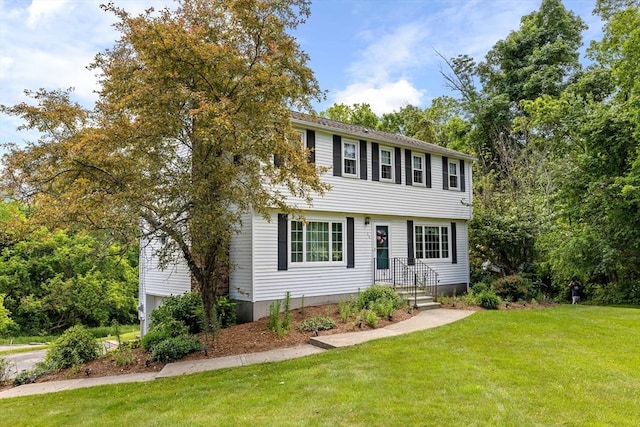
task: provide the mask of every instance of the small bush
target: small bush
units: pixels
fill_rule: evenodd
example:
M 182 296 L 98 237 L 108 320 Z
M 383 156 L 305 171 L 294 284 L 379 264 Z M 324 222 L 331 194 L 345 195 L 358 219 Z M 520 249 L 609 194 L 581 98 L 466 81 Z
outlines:
M 377 315 L 381 317 L 387 318 L 391 318 L 395 310 L 394 303 L 389 300 L 384 300 L 376 302 L 373 308 Z
M 501 302 L 499 297 L 494 293 L 490 291 L 484 291 L 479 294 L 476 298 L 477 303 L 482 307 L 488 309 L 497 309 Z
M 523 278 L 518 275 L 512 275 L 497 279 L 490 285 L 494 293 L 502 298 L 507 298 L 513 301 L 519 301 L 527 298 L 528 294 L 528 288 Z
M 23 371 L 19 373 L 13 380 L 13 386 L 18 386 L 35 382 L 39 378 L 54 371 L 53 367 L 45 361 L 41 362 L 38 362 L 32 369 Z
M 116 366 L 121 367 L 125 367 L 131 365 L 135 362 L 135 356 L 130 346 L 122 345 L 117 348 L 112 352 L 112 356 L 114 360 Z
M 60 370 L 69 367 L 76 366 L 95 359 L 101 355 L 100 346 L 88 330 L 81 325 L 76 325 L 67 330 L 54 342 L 46 355 L 45 360 L 53 370 Z
M 189 354 L 197 351 L 202 350 L 202 345 L 198 339 L 192 336 L 186 335 L 180 335 L 180 336 L 169 338 L 157 344 L 154 348 L 152 353 L 151 360 L 165 363 L 180 359 Z
M 4 385 L 9 379 L 9 374 L 10 376 L 11 372 L 15 367 L 13 363 L 5 358 L 4 357 L 0 357 L 0 385 Z
M 486 291 L 490 290 L 490 285 L 484 282 L 479 282 L 472 285 L 471 290 L 474 294 L 478 295 L 484 291 Z
M 338 304 L 338 312 L 343 323 L 346 323 L 350 317 L 356 314 L 357 308 L 356 304 L 350 296 L 349 300 L 345 300 L 341 299 Z
M 361 315 L 365 323 L 369 326 L 373 328 L 375 328 L 378 322 L 378 316 L 375 311 L 371 310 L 364 310 Z
M 217 299 L 215 309 L 216 307 L 216 315 L 219 321 L 220 327 L 225 328 L 232 326 L 236 324 L 236 303 L 232 302 L 226 297 L 222 296 Z
M 336 325 L 333 319 L 329 317 L 319 316 L 316 316 L 309 318 L 302 321 L 298 324 L 297 329 L 302 332 L 302 331 L 311 332 L 315 331 L 328 330 L 332 329 L 336 327 Z
M 375 309 L 376 305 L 382 303 L 390 302 L 395 310 L 401 308 L 403 303 L 402 299 L 395 291 L 395 290 L 389 287 L 381 285 L 373 285 L 358 295 L 357 305 L 359 309 Z
M 170 338 L 188 334 L 188 330 L 184 323 L 174 319 L 167 319 L 165 321 L 152 325 L 151 329 L 144 336 L 141 341 L 142 348 L 149 352 L 153 351 L 154 347 L 159 343 Z
M 196 292 L 189 292 L 184 294 L 175 296 L 170 296 L 165 298 L 160 306 L 151 313 L 151 324 L 165 322 L 171 319 L 182 322 L 187 326 L 189 334 L 196 334 L 203 331 L 204 323 L 204 310 L 201 295 Z
M 282 337 L 288 333 L 291 327 L 290 297 L 287 291 L 285 302 L 284 316 L 281 316 L 280 311 L 282 306 L 282 302 L 278 300 L 269 305 L 269 314 L 267 328 L 273 332 L 279 337 Z

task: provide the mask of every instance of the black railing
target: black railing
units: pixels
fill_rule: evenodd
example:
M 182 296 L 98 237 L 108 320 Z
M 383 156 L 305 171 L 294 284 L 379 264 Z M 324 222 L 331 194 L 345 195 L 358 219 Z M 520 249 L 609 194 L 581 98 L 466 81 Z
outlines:
M 373 262 L 374 274 L 374 281 L 380 283 L 388 283 L 393 285 L 395 289 L 409 293 L 414 299 L 414 305 L 419 293 L 432 296 L 437 301 L 438 273 L 431 268 L 420 259 L 404 258 L 392 258 L 384 259 L 374 258 Z

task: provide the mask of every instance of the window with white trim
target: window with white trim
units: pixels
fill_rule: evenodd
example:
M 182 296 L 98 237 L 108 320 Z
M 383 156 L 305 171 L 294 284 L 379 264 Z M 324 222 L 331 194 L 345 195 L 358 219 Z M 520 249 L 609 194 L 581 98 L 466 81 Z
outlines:
M 431 226 L 415 225 L 415 257 L 419 259 L 426 259 L 449 258 L 449 228 L 440 226 Z
M 291 221 L 290 226 L 290 259 L 292 264 L 313 263 L 344 263 L 344 232 L 345 228 L 343 222 L 321 221 L 309 221 L 305 223 L 301 221 Z
M 294 145 L 298 142 L 301 147 L 306 147 L 306 132 L 301 130 L 295 130 L 295 131 L 298 135 L 299 138 L 292 141 L 291 140 L 292 145 Z
M 352 176 L 358 176 L 358 144 L 354 142 L 343 141 L 342 145 L 343 161 L 343 175 Z
M 449 162 L 449 188 L 452 189 L 457 189 L 459 180 L 458 177 L 458 165 L 457 163 L 452 161 L 453 162 Z
M 394 179 L 393 173 L 394 169 L 394 154 L 393 149 L 382 147 L 380 147 L 380 154 L 379 158 L 380 164 L 380 179 L 386 181 L 393 181 Z
M 413 154 L 412 157 L 413 185 L 425 185 L 424 178 L 424 155 L 420 154 Z

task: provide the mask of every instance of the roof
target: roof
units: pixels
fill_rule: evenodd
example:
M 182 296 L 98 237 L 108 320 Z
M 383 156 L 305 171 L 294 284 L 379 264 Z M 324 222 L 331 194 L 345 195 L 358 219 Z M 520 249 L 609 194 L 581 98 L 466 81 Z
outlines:
M 398 145 L 408 148 L 417 148 L 429 152 L 471 161 L 477 161 L 476 157 L 453 150 L 437 145 L 399 134 L 386 132 L 368 128 L 357 125 L 345 123 L 317 116 L 296 112 L 292 112 L 292 122 L 296 124 L 334 132 L 338 131 L 343 134 L 361 139 L 373 140 L 376 142 L 380 142 Z

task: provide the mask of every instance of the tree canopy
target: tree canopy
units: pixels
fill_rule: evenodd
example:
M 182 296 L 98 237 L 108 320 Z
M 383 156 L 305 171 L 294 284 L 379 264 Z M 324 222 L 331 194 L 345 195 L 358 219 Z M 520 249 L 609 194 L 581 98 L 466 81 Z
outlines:
M 165 9 L 134 16 L 111 4 L 102 7 L 116 16 L 121 38 L 113 48 L 97 55 L 90 67 L 98 73 L 101 88 L 95 108 L 88 110 L 71 101 L 70 91 L 30 91 L 37 105 L 2 106 L 3 112 L 23 118 L 25 127 L 42 131 L 42 138 L 23 149 L 15 149 L 4 159 L 7 175 L 2 188 L 33 206 L 33 218 L 46 224 L 80 223 L 92 228 L 106 230 L 119 239 L 130 241 L 142 236 L 165 242 L 158 254 L 166 264 L 179 256 L 185 259 L 209 312 L 219 288 L 225 285 L 229 271 L 228 245 L 232 234 L 238 230 L 243 215 L 250 210 L 268 217 L 274 208 L 289 213 L 297 207 L 284 204 L 287 193 L 306 201 L 326 190 L 304 147 L 292 143 L 297 137 L 290 123 L 290 110 L 310 110 L 312 101 L 323 96 L 307 62 L 308 58 L 288 32 L 309 16 L 309 0 L 268 1 L 264 0 L 182 0 L 175 10 Z M 287 161 L 276 166 L 273 161 L 274 153 Z

